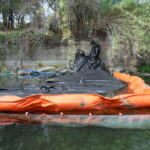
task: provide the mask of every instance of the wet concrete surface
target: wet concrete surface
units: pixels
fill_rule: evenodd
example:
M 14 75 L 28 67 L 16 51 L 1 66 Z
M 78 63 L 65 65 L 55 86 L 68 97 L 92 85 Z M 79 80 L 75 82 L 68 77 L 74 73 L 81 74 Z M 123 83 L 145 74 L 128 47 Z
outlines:
M 51 78 L 48 80 L 44 79 L 37 78 L 39 77 L 31 78 L 33 77 L 27 78 L 23 77 L 17 78 L 11 77 L 7 79 L 2 82 L 0 82 L 0 95 L 17 95 L 23 97 L 35 94 L 53 94 L 74 93 L 92 93 L 99 94 L 112 97 L 113 96 L 124 92 L 126 85 L 125 83 L 121 81 L 116 79 L 108 72 L 103 71 L 99 70 L 93 70 L 95 71 L 91 71 L 84 73 L 86 74 L 76 73 L 70 73 L 63 76 L 60 76 L 55 78 Z
M 48 91 L 53 94 L 68 93 L 92 93 L 104 95 L 110 95 L 110 97 L 112 93 L 115 93 L 119 91 L 123 91 L 126 86 L 127 85 L 123 82 L 114 78 L 110 73 L 105 71 L 99 70 L 95 70 L 87 72 L 85 74 L 77 73 L 69 74 L 64 76 L 58 77 L 59 78 L 55 81 L 44 83 L 43 87 L 46 86 Z

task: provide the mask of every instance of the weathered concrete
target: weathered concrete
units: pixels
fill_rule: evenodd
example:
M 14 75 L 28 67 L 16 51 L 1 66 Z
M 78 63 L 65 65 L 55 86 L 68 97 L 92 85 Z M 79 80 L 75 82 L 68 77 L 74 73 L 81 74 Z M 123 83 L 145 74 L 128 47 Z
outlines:
M 89 43 L 89 41 L 83 41 L 79 42 L 76 42 L 69 45 L 64 45 L 52 47 L 53 46 L 49 47 L 41 46 L 40 45 L 32 49 L 32 54 L 33 55 L 29 56 L 24 52 L 23 51 L 22 58 L 22 65 L 27 66 L 38 66 L 39 64 L 48 65 L 66 65 L 72 60 L 77 49 L 81 49 L 85 51 L 85 53 L 89 53 L 91 49 L 91 47 Z M 0 60 L 0 63 L 11 66 L 15 66 L 18 65 L 19 60 L 20 56 L 20 50 L 12 47 L 8 47 L 10 48 L 7 48 L 6 53 L 3 57 L 5 58 L 4 60 Z M 101 58 L 106 65 L 106 66 L 108 65 L 108 61 L 106 55 L 105 47 L 104 43 L 101 43 L 102 50 L 101 51 Z
M 44 66 L 49 65 L 56 66 L 63 65 L 67 65 L 67 60 L 25 60 L 27 61 L 23 60 L 22 65 L 25 66 L 30 66 L 28 67 L 33 66 L 34 67 L 40 65 L 38 64 L 46 65 Z M 18 62 L 18 60 L 5 60 L 7 61 L 3 61 L 3 64 L 10 66 L 16 66 Z
M 37 66 L 38 64 L 49 65 L 65 65 L 67 64 L 68 46 L 59 46 L 52 48 L 47 48 L 43 47 L 39 46 L 41 47 L 37 47 L 33 50 L 32 51 L 32 55 L 30 56 L 24 53 L 22 55 L 21 65 L 30 66 Z M 3 61 L 2 61 L 4 64 L 12 66 L 17 65 L 20 60 L 20 53 L 18 49 L 9 49 L 9 50 L 6 54 L 6 59 Z

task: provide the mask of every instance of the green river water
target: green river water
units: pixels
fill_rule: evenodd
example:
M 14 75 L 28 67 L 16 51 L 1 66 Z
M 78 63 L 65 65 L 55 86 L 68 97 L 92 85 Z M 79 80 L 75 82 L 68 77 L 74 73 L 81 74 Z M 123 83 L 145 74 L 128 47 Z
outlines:
M 85 127 L 78 127 L 76 128 L 59 126 L 37 125 L 12 125 L 8 126 L 1 126 L 0 129 L 0 150 L 149 150 L 150 148 L 150 130 L 122 129 L 114 129 L 98 127 L 93 126 Z

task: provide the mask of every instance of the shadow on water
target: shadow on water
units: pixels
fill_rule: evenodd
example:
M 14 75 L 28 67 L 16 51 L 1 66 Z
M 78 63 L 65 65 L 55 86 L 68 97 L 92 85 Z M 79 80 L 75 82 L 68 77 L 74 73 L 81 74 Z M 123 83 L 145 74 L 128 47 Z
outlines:
M 39 89 L 40 84 L 45 81 L 43 80 L 45 79 L 41 79 L 37 76 L 19 76 L 11 75 L 9 76 L 0 76 L 0 95 L 15 95 L 23 97 L 31 95 L 41 93 L 39 92 L 44 92 Z
M 13 125 L 9 126 L 4 126 L 0 127 L 0 149 L 3 150 L 8 150 L 12 149 L 19 150 L 32 150 L 34 149 L 39 150 L 43 149 L 44 150 L 149 150 L 150 144 L 150 134 L 149 130 L 141 130 L 119 129 L 111 129 L 99 127 L 91 126 L 78 128 L 74 128 L 62 126 L 35 125 Z

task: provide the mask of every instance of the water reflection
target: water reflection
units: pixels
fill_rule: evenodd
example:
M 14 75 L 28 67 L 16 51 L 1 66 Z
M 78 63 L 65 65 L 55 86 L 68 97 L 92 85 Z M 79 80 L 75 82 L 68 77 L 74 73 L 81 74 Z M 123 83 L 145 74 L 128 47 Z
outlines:
M 43 114 L 39 115 L 35 114 L 11 114 L 1 113 L 0 116 L 0 125 L 2 126 L 16 124 L 22 124 L 31 125 L 35 124 L 40 125 L 40 124 L 53 126 L 54 125 L 72 127 L 77 127 L 94 126 L 105 127 L 114 128 L 118 128 L 137 129 L 150 129 L 150 115 L 105 115 L 91 115 L 93 116 L 85 115 L 53 115 Z
M 99 127 L 92 126 L 80 128 L 74 128 L 62 126 L 35 125 L 30 126 L 24 125 L 12 125 L 10 126 L 0 127 L 0 149 L 3 150 L 8 150 L 12 149 L 19 150 L 34 150 L 32 149 L 41 150 L 41 149 L 48 150 L 149 150 L 150 144 L 150 134 L 149 130 L 138 130 L 116 129 L 111 129 Z
M 46 91 L 41 91 L 39 87 L 40 87 L 40 86 L 44 81 L 44 79 L 42 79 L 37 76 L 22 76 L 10 75 L 8 76 L 0 76 L 0 95 L 15 95 L 23 97 L 35 94 L 43 93 Z

